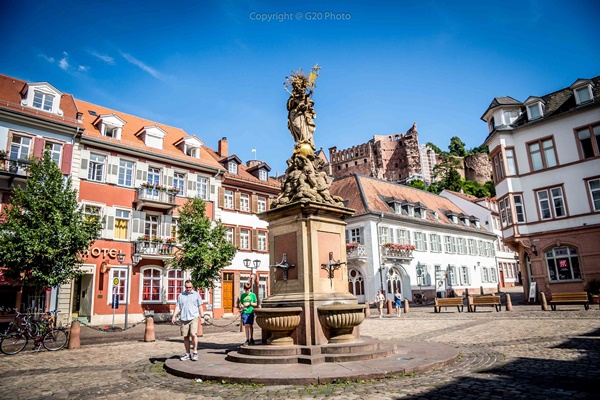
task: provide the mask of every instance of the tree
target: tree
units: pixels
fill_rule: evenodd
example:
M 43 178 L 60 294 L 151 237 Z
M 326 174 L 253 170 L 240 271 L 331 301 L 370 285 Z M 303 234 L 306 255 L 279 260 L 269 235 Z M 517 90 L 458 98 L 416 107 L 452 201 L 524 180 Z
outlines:
M 445 189 L 455 191 L 460 191 L 463 180 L 458 171 L 460 164 L 460 160 L 452 156 L 446 156 L 442 158 L 441 162 L 434 167 L 433 170 L 434 177 L 440 179 L 429 186 L 428 191 L 438 194 Z
M 493 180 L 488 180 L 490 181 L 486 181 L 484 185 L 485 187 L 488 191 L 490 195 L 490 197 L 495 197 L 496 195 L 495 187 L 494 184 Z
M 475 181 L 469 180 L 465 180 L 462 186 L 464 193 L 468 194 L 473 195 L 479 198 L 485 197 L 489 197 L 490 194 L 487 188 L 483 185 L 482 185 Z
M 458 136 L 454 136 L 450 139 L 450 143 L 448 147 L 449 149 L 449 154 L 456 156 L 463 157 L 467 155 L 467 153 L 465 148 L 465 144 Z
M 438 147 L 434 144 L 430 142 L 427 142 L 426 145 L 427 146 L 431 148 L 435 153 L 440 155 L 444 155 L 446 152 L 443 151 Z
M 213 223 L 205 214 L 206 208 L 205 202 L 198 198 L 191 198 L 183 205 L 179 213 L 179 241 L 181 245 L 180 251 L 175 256 L 171 266 L 177 269 L 191 271 L 191 279 L 196 287 L 213 287 L 220 278 L 220 272 L 222 268 L 230 264 L 238 248 L 226 239 L 226 229 L 219 220 Z
M 411 187 L 423 190 L 427 190 L 427 189 L 423 181 L 418 179 L 408 182 L 406 185 Z
M 77 201 L 77 191 L 71 188 L 71 178 L 65 178 L 47 150 L 41 159 L 33 159 L 29 168 L 25 188 L 15 185 L 8 206 L 4 208 L 0 220 L 4 220 L 0 232 L 0 265 L 5 268 L 4 275 L 21 284 L 42 289 L 66 283 L 80 274 L 79 270 L 84 261 L 82 255 L 99 236 L 102 226 L 102 222 L 99 216 L 86 217 Z

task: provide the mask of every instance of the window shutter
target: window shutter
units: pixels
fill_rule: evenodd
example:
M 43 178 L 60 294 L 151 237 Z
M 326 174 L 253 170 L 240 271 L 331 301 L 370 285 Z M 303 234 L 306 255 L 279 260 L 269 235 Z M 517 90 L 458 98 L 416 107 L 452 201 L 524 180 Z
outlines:
M 258 232 L 256 229 L 252 229 L 252 239 L 251 248 L 253 251 L 257 251 L 258 249 Z
M 364 228 L 362 227 L 360 228 L 359 229 L 359 234 L 360 238 L 359 242 L 360 244 L 364 244 L 365 239 L 364 236 Z
M 136 165 L 136 182 L 135 187 L 140 187 L 142 183 L 146 183 L 147 181 L 148 169 L 148 164 L 143 162 L 137 162 Z
M 65 144 L 62 148 L 61 173 L 66 174 L 70 174 L 71 172 L 71 167 L 73 155 L 73 147 L 75 147 L 71 144 Z
M 35 137 L 34 140 L 33 152 L 33 156 L 36 158 L 42 158 L 44 150 L 45 140 L 43 137 Z
M 117 184 L 118 182 L 118 169 L 119 171 L 120 158 L 116 156 L 109 156 L 109 160 L 107 177 L 107 181 L 108 183 Z
M 223 187 L 219 187 L 218 194 L 218 204 L 219 208 L 224 208 L 224 193 L 225 189 Z
M 235 193 L 234 191 L 234 209 L 236 210 L 240 210 L 240 197 L 241 193 L 236 191 Z
M 172 215 L 165 215 L 162 217 L 163 223 L 162 236 L 165 237 L 171 237 L 171 228 L 173 220 Z
M 107 239 L 114 239 L 114 229 L 115 217 L 116 213 L 114 208 L 112 207 L 106 207 L 104 211 L 106 219 L 104 233 L 103 237 Z
M 90 155 L 90 151 L 86 150 L 81 150 L 80 153 L 81 160 L 79 174 L 79 178 L 82 179 L 87 179 L 88 177 L 88 167 Z
M 345 242 L 347 243 L 351 242 L 350 231 L 351 230 L 347 229 L 345 231 L 346 238 Z
M 164 171 L 163 180 L 163 184 L 168 187 L 173 187 L 174 175 L 174 170 L 171 168 L 166 168 L 162 171 Z
M 197 183 L 198 175 L 194 173 L 190 173 L 188 176 L 187 188 L 188 190 L 186 195 L 190 198 L 197 197 Z
M 250 202 L 251 210 L 252 213 L 255 214 L 258 212 L 258 196 L 255 194 L 253 194 L 252 193 Z
M 143 235 L 144 234 L 145 226 L 145 222 L 146 212 L 135 211 L 133 212 L 132 229 L 132 240 L 137 240 L 138 237 Z
M 239 227 L 235 227 L 234 230 L 234 243 L 235 245 L 239 250 L 240 246 L 240 229 Z

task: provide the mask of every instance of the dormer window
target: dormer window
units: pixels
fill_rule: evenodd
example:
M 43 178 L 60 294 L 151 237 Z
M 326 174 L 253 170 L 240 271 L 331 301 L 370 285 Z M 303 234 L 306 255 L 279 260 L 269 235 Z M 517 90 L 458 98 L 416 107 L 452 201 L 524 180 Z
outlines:
M 166 131 L 155 125 L 156 126 L 147 126 L 141 129 L 136 135 L 136 136 L 140 137 L 146 146 L 163 150 L 163 140 L 166 135 Z
M 200 157 L 200 152 L 201 146 L 205 143 L 196 137 L 197 136 L 191 135 L 193 136 L 187 136 L 180 139 L 173 144 L 187 156 L 199 159 Z
M 542 108 L 541 103 L 538 102 L 527 106 L 528 119 L 531 121 L 531 120 L 535 120 L 540 118 L 543 116 L 543 112 Z
M 39 91 L 34 91 L 33 107 L 36 108 L 41 109 L 45 111 L 52 112 L 55 97 L 51 94 L 43 93 Z
M 98 116 L 94 123 L 98 128 L 103 136 L 118 139 L 120 140 L 121 138 L 122 129 L 126 122 L 115 114 L 105 114 Z
M 268 179 L 268 174 L 266 170 L 262 168 L 259 171 L 259 180 L 263 181 L 267 181 Z
M 234 161 L 229 161 L 228 166 L 228 172 L 232 174 L 237 174 L 238 172 L 238 164 Z
M 488 123 L 488 128 L 490 133 L 491 132 L 495 129 L 496 125 L 495 123 L 495 119 L 493 116 Z
M 585 104 L 593 101 L 594 96 L 592 90 L 593 84 L 591 80 L 587 79 L 579 79 L 570 86 L 574 93 L 576 104 L 579 105 Z
M 186 146 L 185 150 L 185 154 L 188 156 L 195 158 L 199 158 L 199 148 L 192 147 L 188 147 Z
M 504 110 L 503 113 L 503 125 L 509 126 L 510 125 L 518 118 L 519 114 L 520 113 L 516 110 Z

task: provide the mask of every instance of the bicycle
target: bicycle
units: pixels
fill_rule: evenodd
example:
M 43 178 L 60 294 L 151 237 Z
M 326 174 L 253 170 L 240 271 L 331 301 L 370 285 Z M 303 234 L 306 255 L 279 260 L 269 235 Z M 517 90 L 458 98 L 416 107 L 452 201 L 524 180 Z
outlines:
M 38 321 L 33 320 L 33 316 L 30 314 L 25 314 L 19 313 L 15 308 L 15 319 L 9 323 L 6 329 L 0 335 L 2 337 L 8 336 L 11 332 L 21 330 L 19 329 L 24 329 L 25 326 L 29 325 L 30 329 L 27 331 L 31 333 L 30 339 L 38 335 L 39 329 Z
M 68 334 L 63 327 L 54 327 L 54 313 L 49 312 L 47 318 L 42 320 L 39 326 L 42 329 L 35 335 L 31 323 L 26 323 L 23 329 L 18 329 L 16 332 L 10 333 L 0 341 L 0 351 L 5 354 L 10 355 L 19 354 L 27 345 L 30 338 L 34 338 L 34 350 L 37 345 L 37 351 L 41 350 L 41 346 L 50 351 L 56 351 L 65 347 L 68 342 Z

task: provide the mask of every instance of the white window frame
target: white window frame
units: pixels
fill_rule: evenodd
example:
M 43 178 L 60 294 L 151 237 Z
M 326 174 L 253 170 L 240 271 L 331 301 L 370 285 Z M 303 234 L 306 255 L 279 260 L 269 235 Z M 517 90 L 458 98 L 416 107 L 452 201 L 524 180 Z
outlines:
M 530 121 L 541 119 L 544 115 L 544 112 L 543 107 L 541 102 L 536 102 L 536 103 L 528 105 L 526 107 L 528 119 Z M 537 110 L 537 115 L 536 115 L 531 111 L 533 110 Z
M 121 186 L 132 187 L 134 183 L 133 173 L 134 169 L 134 162 L 127 160 L 122 159 L 119 161 L 118 180 L 117 184 Z
M 593 101 L 594 97 L 591 89 L 591 85 L 587 85 L 585 86 L 574 89 L 574 93 L 576 101 L 576 104 L 579 105 L 585 104 Z M 587 95 L 588 99 L 582 99 L 581 93 L 583 93 L 584 91 Z
M 110 285 L 109 290 L 110 295 L 107 298 L 107 304 L 111 305 L 112 301 L 114 282 L 114 278 L 117 277 L 119 278 L 119 287 L 118 291 L 119 297 L 119 304 L 125 304 L 129 302 L 130 294 L 130 290 L 127 290 L 128 286 L 127 278 L 128 276 L 128 267 L 120 267 L 112 266 L 110 272 Z M 127 295 L 127 299 L 125 299 L 125 295 Z
M 228 164 L 228 172 L 232 174 L 237 174 L 238 172 L 238 166 L 237 162 L 233 161 L 229 161 Z
M 32 146 L 32 138 L 28 136 L 13 134 L 11 141 L 10 147 L 10 151 L 8 155 L 11 160 L 27 160 L 30 154 Z M 29 143 L 23 143 L 24 140 Z M 18 142 L 15 140 L 18 139 Z
M 49 112 L 53 111 L 55 96 L 51 94 L 42 92 L 35 89 L 32 103 L 32 107 L 38 109 Z
M 131 210 L 115 209 L 114 227 L 113 225 L 114 234 L 113 238 L 118 241 L 121 240 L 128 240 L 130 234 Z M 117 225 L 118 221 L 126 221 L 126 229 L 124 238 L 118 238 L 116 234 L 117 232 Z
M 44 146 L 44 151 L 49 151 L 51 159 L 60 167 L 61 163 L 62 148 L 63 148 L 62 144 L 54 142 L 46 141 L 45 145 Z
M 176 195 L 183 196 L 184 196 L 184 192 L 186 185 L 186 174 L 184 173 L 178 172 L 174 172 L 173 181 L 173 187 L 179 189 L 179 191 Z
M 466 286 L 470 285 L 471 281 L 469 269 L 467 266 L 461 266 L 460 268 L 460 272 L 461 284 L 465 286 Z
M 225 239 L 229 242 L 233 244 L 236 244 L 234 243 L 235 241 L 234 228 L 232 227 L 225 227 Z
M 245 212 L 250 212 L 250 195 L 245 193 L 240 193 L 240 211 Z
M 162 304 L 163 300 L 164 274 L 163 269 L 156 266 L 149 266 L 141 269 L 140 272 L 140 286 L 139 293 L 140 299 L 140 304 Z M 152 283 L 154 280 L 158 280 L 159 285 L 158 290 L 158 300 L 144 300 L 144 282 L 149 279 Z M 152 276 L 149 278 L 147 278 L 143 275 L 148 271 L 158 271 L 158 278 Z M 150 294 L 152 297 L 152 293 L 150 290 Z M 153 285 L 149 288 L 152 289 Z
M 203 177 L 199 176 L 198 178 L 197 176 L 197 197 L 198 197 L 204 200 L 208 200 L 208 195 L 209 181 L 207 177 Z
M 536 197 L 541 220 L 548 220 L 564 218 L 568 216 L 568 214 L 564 197 L 564 193 L 561 186 L 553 187 L 536 191 Z M 563 211 L 563 215 L 557 215 L 557 211 L 560 207 Z M 543 212 L 547 210 L 549 212 L 549 216 L 545 216 Z M 556 193 L 555 191 L 559 191 L 561 193 Z
M 88 175 L 88 180 L 98 182 L 103 182 L 105 177 L 106 156 L 101 154 L 91 153 L 89 158 Z
M 350 242 L 355 242 L 361 244 L 362 244 L 361 229 L 359 228 L 353 228 L 349 229 Z
M 183 292 L 184 288 L 184 284 L 186 279 L 184 271 L 175 269 L 168 269 L 166 275 L 166 303 L 176 303 L 179 294 Z M 169 299 L 170 291 L 173 287 L 175 294 L 173 301 Z M 171 280 L 178 282 L 180 282 L 179 287 L 177 285 L 173 286 L 169 284 Z M 171 277 L 169 276 L 173 274 L 177 275 L 179 272 L 180 276 Z
M 438 234 L 431 233 L 433 234 L 429 234 L 429 239 L 431 246 L 431 252 L 441 253 L 442 251 L 441 236 Z
M 230 209 L 230 210 L 234 209 L 234 192 L 228 189 L 224 190 L 224 208 L 226 209 Z
M 267 181 L 268 179 L 268 175 L 267 171 L 263 168 L 262 168 L 260 169 L 259 170 L 259 180 L 263 181 Z
M 547 250 L 544 255 L 546 267 L 546 269 L 550 282 L 560 282 L 577 281 L 582 279 L 581 264 L 577 250 L 577 249 L 567 246 L 560 246 Z M 568 279 L 560 279 L 559 264 L 562 259 L 568 259 L 568 267 L 572 278 Z M 576 277 L 572 259 L 576 258 L 580 276 Z M 552 279 L 551 268 L 549 260 L 553 260 L 554 264 L 554 275 L 555 279 Z
M 259 213 L 267 211 L 267 201 L 265 197 L 258 197 L 257 200 L 257 212 Z
M 414 232 L 415 248 L 418 251 L 422 251 L 426 252 L 427 250 L 427 243 L 426 234 L 422 232 Z
M 266 252 L 267 250 L 267 232 L 263 231 L 257 231 L 257 250 Z
M 452 238 L 449 236 L 444 236 L 444 249 L 445 253 L 452 254 L 454 254 L 452 244 Z
M 247 228 L 240 228 L 239 233 L 239 250 L 250 250 L 251 248 L 251 230 Z
M 600 210 L 600 178 L 595 178 L 597 179 L 591 179 L 587 181 L 586 185 L 590 196 L 591 202 L 592 211 L 599 212 Z M 592 186 L 592 182 L 598 186 L 594 188 Z
M 151 239 L 155 237 L 160 237 L 160 230 L 161 220 L 160 215 L 150 214 L 146 214 L 146 217 L 144 221 L 144 235 L 148 236 Z

